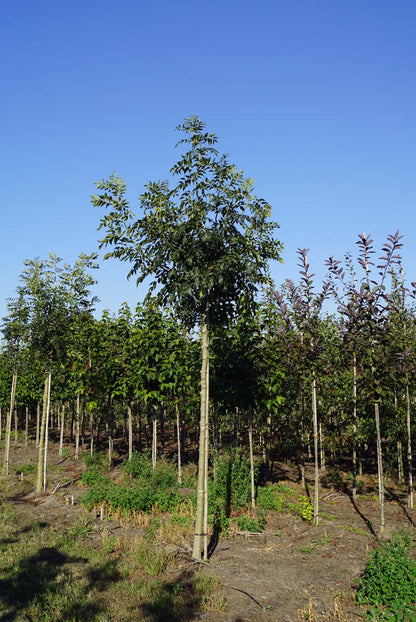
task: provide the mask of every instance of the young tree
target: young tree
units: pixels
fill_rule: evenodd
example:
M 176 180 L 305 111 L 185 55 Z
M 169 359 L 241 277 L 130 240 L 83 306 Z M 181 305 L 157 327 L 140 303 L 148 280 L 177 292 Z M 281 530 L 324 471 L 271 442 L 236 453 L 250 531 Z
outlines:
M 243 301 L 248 308 L 254 300 L 258 285 L 269 282 L 268 260 L 280 260 L 281 244 L 273 237 L 277 224 L 270 221 L 271 208 L 266 202 L 254 196 L 252 181 L 245 178 L 241 172 L 216 150 L 217 136 L 205 132 L 205 124 L 193 115 L 177 128 L 186 135 L 179 143 L 187 149 L 170 171 L 177 183 L 171 189 L 166 181 L 150 182 L 139 200 L 144 214 L 139 218 L 130 210 L 125 195 L 126 183 L 115 175 L 98 183 L 97 188 L 104 193 L 93 196 L 93 204 L 110 210 L 102 219 L 100 225 L 106 232 L 99 246 L 112 246 L 106 257 L 115 257 L 131 264 L 128 276 L 136 276 L 138 284 L 150 275 L 154 278 L 149 291 L 158 287 L 157 294 L 160 301 L 171 306 L 182 321 L 189 327 L 200 326 L 202 362 L 201 369 L 201 394 L 197 510 L 193 556 L 200 560 L 204 519 L 203 515 L 206 466 L 206 432 L 208 407 L 209 341 L 209 325 L 225 324 L 236 315 Z

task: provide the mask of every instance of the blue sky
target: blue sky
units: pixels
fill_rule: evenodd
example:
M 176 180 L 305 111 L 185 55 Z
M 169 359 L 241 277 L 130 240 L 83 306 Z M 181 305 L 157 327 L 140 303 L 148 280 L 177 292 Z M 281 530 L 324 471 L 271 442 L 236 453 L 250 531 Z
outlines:
M 74 0 L 66 3 L 54 0 L 4 2 L 0 26 L 1 126 L 0 161 L 1 181 L 1 264 L 0 317 L 6 313 L 5 299 L 14 295 L 25 258 L 46 258 L 51 250 L 70 263 L 81 253 L 97 250 L 99 210 L 90 204 L 95 182 L 115 171 L 127 181 L 132 207 L 147 181 L 166 178 L 177 157 L 175 127 L 191 114 L 197 114 L 220 139 L 219 148 L 255 182 L 256 194 L 273 204 L 273 218 L 280 223 L 279 237 L 284 244 L 283 264 L 272 267 L 276 282 L 297 278 L 296 248 L 310 248 L 311 270 L 317 274 L 317 288 L 325 274 L 324 261 L 328 256 L 354 252 L 358 233 L 371 233 L 379 249 L 387 234 L 399 229 L 404 235 L 404 266 L 409 281 L 416 280 L 416 37 L 416 3 L 412 0 L 324 0 L 192 1 Z M 115 313 L 125 299 L 132 305 L 144 294 L 126 281 L 127 265 L 111 261 L 103 262 L 97 276 L 98 312 L 107 307 Z

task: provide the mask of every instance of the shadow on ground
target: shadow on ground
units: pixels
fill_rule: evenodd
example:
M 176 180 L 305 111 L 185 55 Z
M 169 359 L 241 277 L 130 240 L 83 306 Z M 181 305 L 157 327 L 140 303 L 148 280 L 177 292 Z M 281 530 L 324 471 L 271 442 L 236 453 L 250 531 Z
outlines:
M 63 586 L 71 580 L 71 568 L 76 564 L 85 564 L 87 560 L 81 557 L 71 557 L 54 547 L 45 547 L 39 549 L 36 554 L 24 558 L 16 565 L 14 564 L 5 570 L 4 577 L 0 582 L 0 588 L 1 622 L 7 622 L 20 619 L 32 619 L 23 613 L 28 607 L 34 606 L 41 614 L 54 597 L 60 597 L 60 592 L 64 592 Z M 102 609 L 99 602 L 88 602 L 85 598 L 92 588 L 101 588 L 107 583 L 119 580 L 119 572 L 113 567 L 109 568 L 107 563 L 103 567 L 95 568 L 93 572 L 87 570 L 87 584 L 82 587 L 82 594 L 77 594 L 82 598 L 70 599 L 62 595 L 58 609 L 51 618 L 56 622 L 66 622 L 70 620 L 93 620 Z

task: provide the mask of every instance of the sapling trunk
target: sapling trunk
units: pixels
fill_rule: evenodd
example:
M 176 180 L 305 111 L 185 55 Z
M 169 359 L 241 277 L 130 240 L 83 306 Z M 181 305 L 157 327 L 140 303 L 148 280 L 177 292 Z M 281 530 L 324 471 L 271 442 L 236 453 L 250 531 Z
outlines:
M 352 462 L 353 470 L 352 474 L 353 478 L 352 485 L 352 497 L 355 502 L 357 495 L 357 367 L 356 354 L 354 351 L 353 356 L 353 433 Z
M 65 404 L 63 403 L 61 408 L 60 429 L 60 434 L 59 451 L 59 455 L 61 456 L 63 452 L 63 443 L 64 435 L 65 415 Z
M 79 453 L 80 431 L 80 396 L 78 392 L 76 396 L 75 413 L 75 454 L 74 456 L 75 460 L 79 460 Z
M 314 524 L 319 525 L 319 465 L 318 440 L 319 442 L 318 433 L 318 421 L 317 410 L 316 387 L 316 381 L 313 377 L 311 385 L 312 408 L 313 416 L 313 425 L 314 447 L 314 468 L 315 474 L 314 497 Z
M 179 407 L 178 403 L 175 404 L 176 416 L 176 422 L 177 444 L 177 454 L 178 476 L 178 482 L 180 486 L 182 483 L 182 474 L 181 451 L 181 431 L 180 414 Z
M 408 480 L 408 507 L 412 509 L 414 504 L 413 495 L 413 487 L 412 464 L 412 451 L 411 428 L 411 409 L 410 394 L 409 385 L 407 381 L 406 386 L 406 403 L 407 407 L 406 409 L 407 431 L 407 446 Z
M 204 517 L 205 470 L 206 458 L 205 460 L 206 438 L 207 414 L 207 394 L 208 390 L 207 383 L 207 367 L 209 364 L 209 334 L 207 320 L 205 316 L 201 323 L 201 352 L 202 356 L 201 373 L 200 413 L 199 448 L 197 491 L 197 502 L 194 539 L 193 548 L 193 558 L 199 561 L 201 560 Z
M 253 442 L 253 424 L 252 409 L 249 405 L 249 440 L 250 462 L 251 489 L 251 506 L 254 511 L 256 507 L 255 500 L 255 480 L 254 465 Z
M 42 414 L 40 425 L 40 429 L 38 449 L 38 463 L 37 468 L 36 493 L 41 493 L 43 486 L 43 471 L 44 465 L 45 443 L 45 436 L 47 420 L 48 400 L 48 394 L 49 374 L 47 374 L 45 378 L 43 401 Z
M 205 439 L 205 467 L 204 474 L 205 478 L 204 487 L 204 537 L 203 539 L 204 543 L 204 549 L 203 556 L 204 560 L 208 560 L 208 477 L 209 463 L 208 459 L 209 455 L 209 365 L 207 365 L 207 383 L 206 402 L 207 400 L 206 409 L 206 416 Z
M 43 491 L 46 491 L 46 486 L 47 480 L 46 473 L 47 469 L 48 451 L 48 428 L 50 408 L 51 379 L 51 374 L 49 371 L 47 382 L 47 401 L 46 412 L 45 435 L 44 447 L 43 464 Z
M 152 433 L 152 468 L 154 469 L 156 468 L 157 460 L 157 408 L 155 405 L 153 414 Z
M 12 378 L 11 392 L 10 403 L 10 407 L 7 419 L 6 428 L 5 458 L 4 459 L 4 474 L 8 475 L 9 464 L 10 446 L 11 431 L 12 419 L 12 414 L 14 409 L 15 401 L 16 390 L 17 380 L 17 372 L 14 370 Z
M 25 446 L 29 445 L 28 444 L 28 438 L 29 420 L 29 409 L 27 405 L 25 408 Z
M 376 429 L 377 451 L 378 479 L 379 499 L 380 521 L 380 526 L 379 535 L 383 537 L 385 525 L 384 500 L 384 483 L 383 468 L 382 449 L 380 427 L 380 423 L 379 406 L 378 402 L 374 402 L 375 423 Z
M 131 461 L 133 453 L 133 429 L 132 412 L 131 405 L 127 405 L 128 421 L 128 460 Z
M 37 403 L 36 414 L 36 448 L 40 447 L 39 446 L 40 434 L 40 405 L 41 404 Z

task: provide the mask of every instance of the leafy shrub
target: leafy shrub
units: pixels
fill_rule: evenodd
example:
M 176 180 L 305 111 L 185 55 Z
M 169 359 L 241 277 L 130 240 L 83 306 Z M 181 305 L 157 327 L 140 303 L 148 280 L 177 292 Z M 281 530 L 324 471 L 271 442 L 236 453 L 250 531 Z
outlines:
M 217 457 L 215 464 L 215 482 L 211 482 L 210 493 L 214 503 L 222 505 L 228 515 L 232 508 L 233 510 L 249 506 L 251 499 L 251 487 L 250 464 L 249 460 L 240 453 L 233 451 L 227 456 Z M 257 467 L 255 475 L 257 475 L 258 468 Z
M 89 509 L 100 504 L 105 504 L 112 512 L 117 510 L 126 516 L 135 512 L 150 512 L 154 507 L 163 512 L 172 512 L 183 499 L 178 490 L 175 467 L 163 461 L 157 464 L 155 469 L 152 469 L 152 464 L 147 456 L 140 454 L 134 454 L 133 459 L 126 462 L 123 466 L 125 473 L 134 478 L 131 482 L 112 482 L 108 476 L 102 472 L 99 464 L 93 463 L 82 477 L 82 482 L 91 487 L 83 498 L 83 502 Z
M 123 464 L 123 469 L 125 473 L 132 477 L 139 479 L 145 478 L 149 478 L 152 474 L 152 465 L 151 460 L 147 454 L 134 452 L 132 455 L 131 460 L 126 460 Z
M 261 532 L 265 529 L 266 522 L 264 514 L 258 512 L 256 515 L 243 513 L 238 517 L 237 522 L 239 529 L 255 533 Z
M 312 504 L 309 498 L 305 495 L 300 495 L 298 502 L 295 504 L 294 508 L 297 514 L 304 520 L 308 522 L 312 522 L 314 515 L 314 509 Z
M 416 565 L 409 555 L 409 543 L 405 537 L 396 537 L 392 541 L 384 545 L 371 554 L 364 573 L 359 582 L 356 598 L 358 603 L 370 605 L 370 615 L 372 619 L 401 620 L 409 622 L 416 620 Z

